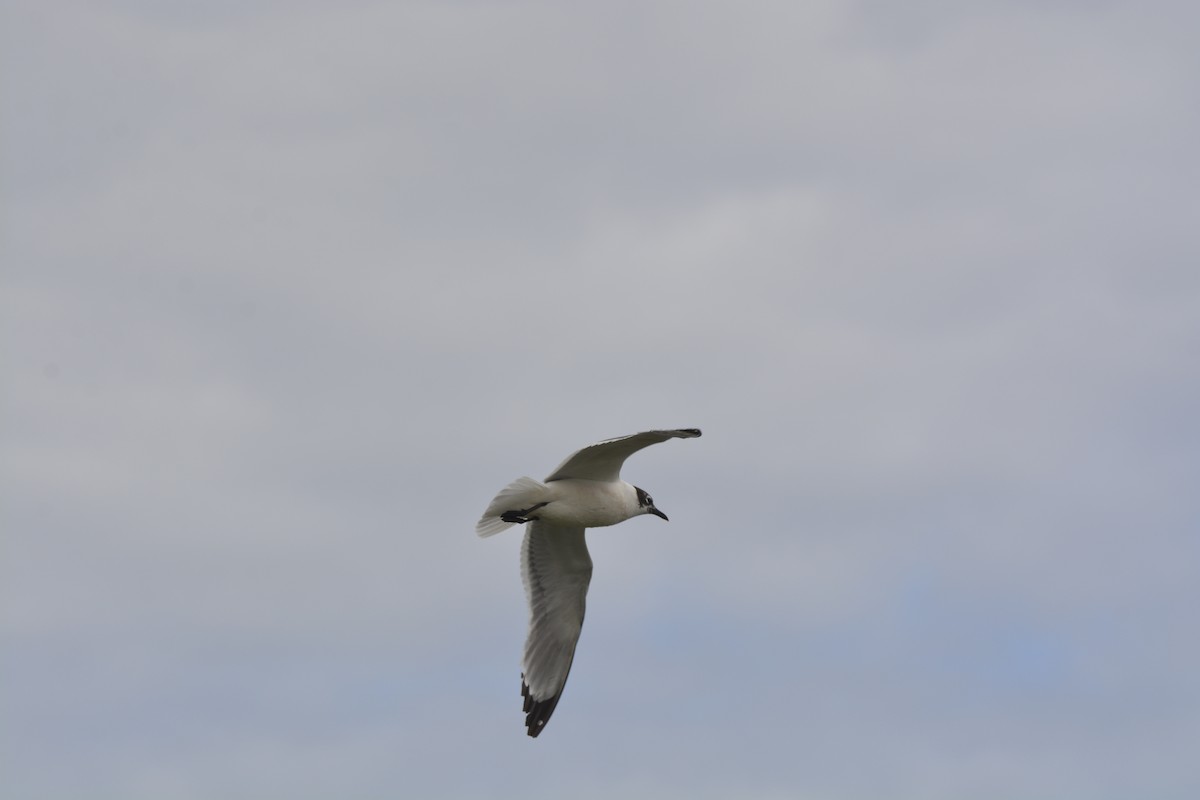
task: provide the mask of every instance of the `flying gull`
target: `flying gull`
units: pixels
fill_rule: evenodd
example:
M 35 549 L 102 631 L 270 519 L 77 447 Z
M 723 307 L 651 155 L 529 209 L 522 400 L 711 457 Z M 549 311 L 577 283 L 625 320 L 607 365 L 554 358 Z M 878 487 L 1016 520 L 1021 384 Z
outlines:
M 620 479 L 620 469 L 627 458 L 640 449 L 673 438 L 700 437 L 699 428 L 649 431 L 606 440 L 580 449 L 565 460 L 542 483 L 525 476 L 514 481 L 492 500 L 475 528 L 480 537 L 492 536 L 516 524 L 529 523 L 521 547 L 521 573 L 530 608 L 530 623 L 522 661 L 522 691 L 528 736 L 537 737 L 546 725 L 560 699 L 571 666 L 584 617 L 586 595 L 593 567 L 585 542 L 585 528 L 613 525 L 645 513 L 667 519 L 647 492 Z

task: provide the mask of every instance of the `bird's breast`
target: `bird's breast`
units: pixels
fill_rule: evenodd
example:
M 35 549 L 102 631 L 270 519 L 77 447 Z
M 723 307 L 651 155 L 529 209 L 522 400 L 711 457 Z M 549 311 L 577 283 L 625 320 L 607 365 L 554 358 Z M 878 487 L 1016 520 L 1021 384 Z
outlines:
M 551 524 L 588 527 L 601 527 L 616 524 L 636 515 L 638 508 L 636 492 L 633 486 L 623 481 L 607 482 L 573 479 L 548 482 L 547 487 L 551 490 L 553 498 L 549 504 L 537 513 L 539 518 Z

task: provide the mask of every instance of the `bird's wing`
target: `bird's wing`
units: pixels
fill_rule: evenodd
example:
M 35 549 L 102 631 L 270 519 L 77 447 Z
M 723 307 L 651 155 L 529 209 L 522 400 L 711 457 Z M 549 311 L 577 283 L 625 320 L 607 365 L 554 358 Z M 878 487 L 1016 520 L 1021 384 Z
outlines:
M 521 572 L 530 608 L 530 625 L 522 662 L 522 692 L 529 736 L 537 737 L 554 711 L 569 673 L 584 617 L 586 595 L 592 572 L 592 563 L 586 546 L 583 527 L 553 526 L 540 521 L 533 521 L 528 524 L 521 551 Z
M 583 448 L 571 455 L 546 478 L 547 482 L 571 478 L 604 481 L 618 480 L 623 462 L 635 452 L 648 446 L 674 438 L 685 438 L 700 437 L 701 430 L 687 429 L 649 431 L 606 440 Z

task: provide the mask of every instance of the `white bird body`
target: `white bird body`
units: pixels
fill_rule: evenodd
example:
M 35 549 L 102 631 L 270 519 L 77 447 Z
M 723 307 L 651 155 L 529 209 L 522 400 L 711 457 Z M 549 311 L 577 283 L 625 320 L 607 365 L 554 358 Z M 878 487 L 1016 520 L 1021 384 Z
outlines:
M 518 523 L 502 521 L 499 516 L 507 510 L 528 508 L 545 503 L 537 512 L 537 518 L 546 524 L 585 528 L 610 526 L 648 512 L 645 508 L 639 505 L 636 487 L 624 481 L 599 481 L 583 479 L 565 479 L 542 483 L 526 477 L 517 480 L 507 488 L 489 505 L 478 528 L 481 536 L 490 536 Z
M 610 526 L 639 515 L 653 514 L 667 520 L 647 492 L 620 479 L 619 472 L 626 458 L 641 448 L 672 438 L 700 437 L 700 429 L 678 429 L 646 432 L 608 440 L 586 447 L 569 456 L 543 483 L 528 477 L 521 477 L 502 490 L 488 506 L 475 529 L 481 537 L 494 535 L 516 524 L 529 523 L 521 548 L 521 572 L 530 608 L 530 625 L 522 661 L 522 689 L 528 734 L 536 738 L 554 711 L 569 673 L 583 621 L 592 563 L 584 537 L 585 528 Z

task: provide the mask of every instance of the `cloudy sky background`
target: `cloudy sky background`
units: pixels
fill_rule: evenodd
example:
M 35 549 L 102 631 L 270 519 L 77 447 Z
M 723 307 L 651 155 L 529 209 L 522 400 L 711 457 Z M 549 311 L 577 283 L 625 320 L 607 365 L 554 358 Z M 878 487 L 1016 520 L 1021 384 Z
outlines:
M 1200 13 L 1194 3 L 977 3 L 87 2 L 8 2 L 3 27 L 0 516 L 0 787 L 8 798 L 811 798 L 1195 798 L 1200 790 L 1200 647 L 1195 614 L 1200 605 L 1200 156 Z M 538 741 L 523 735 L 517 668 L 526 615 L 517 567 L 518 532 L 479 541 L 472 525 L 494 493 L 518 475 L 543 476 L 578 445 L 650 427 L 701 426 L 703 439 L 665 443 L 631 459 L 624 476 L 651 491 L 672 522 L 647 517 L 589 535 L 596 570 L 575 672 L 551 725 Z

